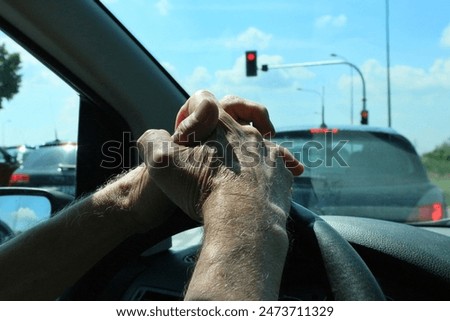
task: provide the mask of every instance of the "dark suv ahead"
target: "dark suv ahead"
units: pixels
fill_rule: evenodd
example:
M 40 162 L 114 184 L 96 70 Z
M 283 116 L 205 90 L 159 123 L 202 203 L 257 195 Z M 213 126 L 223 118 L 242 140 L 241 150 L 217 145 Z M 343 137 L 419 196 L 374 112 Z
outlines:
M 298 128 L 287 130 L 279 130 L 274 140 L 290 150 L 305 166 L 305 173 L 296 179 L 293 188 L 293 200 L 323 215 L 338 215 L 357 216 L 404 222 L 429 221 L 436 221 L 447 217 L 443 191 L 429 181 L 427 174 L 415 149 L 407 139 L 392 129 L 363 126 L 350 126 L 346 127 L 322 128 Z

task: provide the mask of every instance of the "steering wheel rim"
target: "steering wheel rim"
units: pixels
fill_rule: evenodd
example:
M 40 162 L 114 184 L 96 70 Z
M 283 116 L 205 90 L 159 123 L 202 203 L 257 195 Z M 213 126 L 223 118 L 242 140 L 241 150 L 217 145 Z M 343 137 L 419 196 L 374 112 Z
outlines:
M 0 221 L 0 244 L 7 241 L 8 240 L 13 237 L 14 237 L 14 233 L 10 227 L 4 222 L 1 219 Z
M 290 213 L 290 225 L 292 225 L 292 230 L 293 237 L 306 236 L 309 245 L 314 247 L 313 251 L 319 252 L 323 265 L 334 300 L 341 301 L 368 301 L 370 300 L 381 301 L 386 299 L 377 281 L 363 260 L 348 242 L 325 221 L 316 214 L 304 207 L 292 201 Z

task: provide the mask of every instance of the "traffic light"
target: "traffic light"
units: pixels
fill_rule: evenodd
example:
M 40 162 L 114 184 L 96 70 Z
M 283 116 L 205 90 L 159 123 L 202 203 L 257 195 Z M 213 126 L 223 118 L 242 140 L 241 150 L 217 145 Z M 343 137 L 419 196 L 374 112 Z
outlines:
M 255 51 L 246 51 L 245 55 L 246 61 L 246 73 L 247 77 L 256 76 L 257 76 L 257 52 Z
M 367 125 L 368 123 L 368 111 L 366 110 L 362 110 L 361 113 L 361 124 L 363 125 Z

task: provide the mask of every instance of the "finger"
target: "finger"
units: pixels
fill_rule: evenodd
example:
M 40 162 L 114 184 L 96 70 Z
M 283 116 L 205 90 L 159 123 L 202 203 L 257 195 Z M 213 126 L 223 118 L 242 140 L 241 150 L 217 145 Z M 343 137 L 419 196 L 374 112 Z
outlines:
M 269 140 L 264 140 L 264 143 L 271 148 L 275 148 L 278 156 L 281 156 L 285 166 L 294 176 L 298 176 L 302 174 L 304 170 L 304 166 L 300 163 L 288 149 L 282 146 L 278 145 L 273 142 Z
M 302 174 L 304 170 L 304 166 L 291 154 L 289 150 L 284 147 L 280 146 L 278 146 L 279 148 L 279 152 L 284 161 L 286 168 L 290 170 L 294 176 L 298 176 Z
M 168 132 L 164 130 L 148 130 L 138 139 L 137 143 L 140 157 L 141 157 L 146 165 L 152 167 L 164 167 L 168 166 L 170 158 L 174 152 L 176 146 L 173 142 L 172 138 Z
M 210 93 L 206 91 L 199 91 L 190 98 L 180 110 L 177 116 L 175 126 L 175 132 L 173 136 L 174 142 L 184 145 L 189 145 L 196 144 L 207 138 L 212 132 L 216 128 L 219 116 L 219 107 L 216 98 Z
M 253 102 L 234 96 L 227 96 L 220 101 L 221 107 L 233 118 L 240 124 L 248 124 L 252 123 L 254 127 L 258 129 L 261 134 L 265 137 L 271 136 L 275 134 L 275 130 L 273 125 L 270 120 L 268 111 L 265 107 L 257 103 Z
M 138 139 L 138 147 L 148 169 L 151 177 L 161 191 L 173 202 L 192 218 L 198 221 L 202 221 L 197 212 L 196 205 L 199 198 L 201 179 L 207 180 L 209 176 L 205 173 L 204 165 L 213 151 L 205 145 L 192 148 L 176 144 L 168 132 L 163 130 L 149 130 Z

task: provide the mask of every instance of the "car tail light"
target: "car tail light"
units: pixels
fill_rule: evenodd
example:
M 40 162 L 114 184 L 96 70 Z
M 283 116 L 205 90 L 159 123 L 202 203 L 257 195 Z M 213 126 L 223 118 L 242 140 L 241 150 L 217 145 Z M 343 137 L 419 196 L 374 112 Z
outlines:
M 30 179 L 30 176 L 26 174 L 22 174 L 18 173 L 16 174 L 12 174 L 10 178 L 9 184 L 10 186 L 13 185 L 24 183 L 29 183 Z
M 419 208 L 419 219 L 422 220 L 429 220 L 436 221 L 441 220 L 444 216 L 444 210 L 442 204 L 438 202 L 432 204 L 421 206 Z
M 322 134 L 331 133 L 335 134 L 338 133 L 339 130 L 335 128 L 329 129 L 331 128 L 311 128 L 310 131 L 311 134 Z

